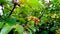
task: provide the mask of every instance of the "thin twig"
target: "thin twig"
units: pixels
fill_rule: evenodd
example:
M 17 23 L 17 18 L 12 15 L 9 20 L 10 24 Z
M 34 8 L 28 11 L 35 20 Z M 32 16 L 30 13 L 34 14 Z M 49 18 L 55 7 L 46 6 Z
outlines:
M 8 17 L 11 16 L 11 15 L 13 12 L 16 6 L 16 4 L 14 4 L 14 6 L 10 13 Z

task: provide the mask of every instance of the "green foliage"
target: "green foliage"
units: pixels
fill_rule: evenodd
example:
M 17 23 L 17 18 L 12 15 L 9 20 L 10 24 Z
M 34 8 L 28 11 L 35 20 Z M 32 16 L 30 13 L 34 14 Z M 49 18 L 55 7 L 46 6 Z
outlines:
M 0 4 L 7 4 L 7 1 L 5 0 L 0 0 Z
M 11 27 L 7 24 L 5 25 L 4 26 L 1 31 L 0 34 L 8 34 L 11 29 Z
M 54 34 L 60 34 L 59 31 L 60 33 L 60 0 L 51 0 L 49 1 L 51 2 L 47 3 L 43 0 L 17 0 L 19 1 L 15 8 L 14 9 L 10 16 L 9 15 L 12 10 L 14 6 L 14 5 L 11 0 L 0 0 L 0 5 L 5 8 L 3 9 L 4 10 L 0 9 L 1 10 L 3 11 L 3 15 L 0 15 L 0 34 L 49 34 L 49 33 Z M 19 5 L 21 6 L 18 6 Z M 0 8 L 1 8 L 1 7 L 0 6 Z M 13 33 L 11 33 L 11 32 L 12 32 Z

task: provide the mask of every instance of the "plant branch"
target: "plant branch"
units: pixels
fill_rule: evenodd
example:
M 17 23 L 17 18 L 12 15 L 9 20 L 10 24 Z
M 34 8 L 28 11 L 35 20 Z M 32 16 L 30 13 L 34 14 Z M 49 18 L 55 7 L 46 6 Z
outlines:
M 14 6 L 10 13 L 8 17 L 11 16 L 11 15 L 13 12 L 16 6 L 16 4 L 14 4 Z

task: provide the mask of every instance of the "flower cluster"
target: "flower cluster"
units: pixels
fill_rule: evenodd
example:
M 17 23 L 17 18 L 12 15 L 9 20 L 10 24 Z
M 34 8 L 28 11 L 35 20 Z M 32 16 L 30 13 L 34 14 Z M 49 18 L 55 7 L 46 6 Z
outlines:
M 38 24 L 39 20 L 40 22 L 39 18 L 31 16 L 28 16 L 27 18 L 29 21 L 32 20 L 36 23 L 34 24 Z

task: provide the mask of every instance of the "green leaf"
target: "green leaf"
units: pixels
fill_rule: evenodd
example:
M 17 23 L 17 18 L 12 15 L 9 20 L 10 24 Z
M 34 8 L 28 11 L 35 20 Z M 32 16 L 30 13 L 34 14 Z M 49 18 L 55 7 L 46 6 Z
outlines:
M 23 34 L 24 30 L 23 26 L 17 24 L 16 27 L 16 29 L 19 34 Z
M 10 26 L 15 25 L 17 24 L 16 19 L 17 18 L 7 18 L 6 20 L 6 24 L 7 22 Z
M 11 28 L 7 23 L 2 29 L 0 33 L 1 34 L 8 34 L 10 32 Z
M 56 28 L 57 27 L 54 27 L 50 28 L 50 31 L 54 31 Z
M 28 27 L 28 34 L 32 34 L 32 32 Z
M 7 1 L 5 0 L 0 0 L 0 4 L 7 4 Z
M 29 22 L 30 26 L 34 26 L 35 21 L 34 23 L 34 21 L 31 21 Z
M 48 31 L 44 31 L 40 34 L 48 34 Z
M 3 22 L 0 22 L 0 27 L 1 29 L 4 24 Z
M 38 0 L 28 0 L 30 1 L 27 0 L 28 3 L 33 7 L 37 9 L 40 5 L 41 7 L 41 5 Z
M 36 32 L 36 30 L 34 26 L 29 26 L 30 29 L 34 32 Z
M 20 18 L 20 23 L 24 24 L 23 23 L 25 24 L 26 22 L 24 18 Z

